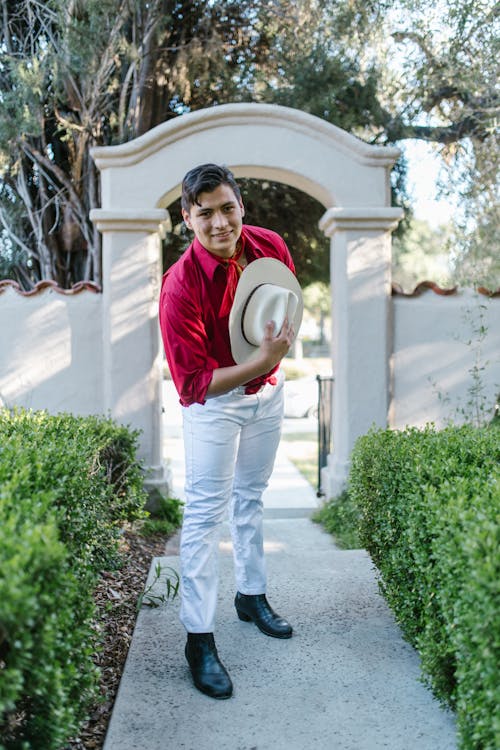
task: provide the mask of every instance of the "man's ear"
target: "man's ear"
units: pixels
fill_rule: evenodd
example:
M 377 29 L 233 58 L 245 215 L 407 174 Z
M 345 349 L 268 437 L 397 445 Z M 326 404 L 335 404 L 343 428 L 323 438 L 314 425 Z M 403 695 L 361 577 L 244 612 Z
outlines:
M 185 223 L 188 228 L 188 229 L 192 230 L 192 227 L 189 213 L 184 209 L 182 209 L 182 216 Z
M 239 200 L 239 204 L 241 209 L 241 214 L 243 218 L 245 215 L 245 209 L 241 197 Z

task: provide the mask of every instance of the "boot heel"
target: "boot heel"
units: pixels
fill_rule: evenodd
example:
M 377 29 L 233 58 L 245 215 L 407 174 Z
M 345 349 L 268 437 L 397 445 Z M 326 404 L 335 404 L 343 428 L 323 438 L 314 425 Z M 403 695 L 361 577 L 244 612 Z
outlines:
M 242 621 L 247 622 L 251 622 L 251 620 L 252 618 L 239 610 L 235 610 L 237 611 L 238 618 Z

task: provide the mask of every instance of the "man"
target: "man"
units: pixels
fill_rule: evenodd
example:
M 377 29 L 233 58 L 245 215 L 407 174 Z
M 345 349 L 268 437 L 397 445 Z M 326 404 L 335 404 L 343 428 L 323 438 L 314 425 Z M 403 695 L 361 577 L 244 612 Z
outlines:
M 292 636 L 292 626 L 273 611 L 266 599 L 266 580 L 262 524 L 262 495 L 271 474 L 280 437 L 283 409 L 283 378 L 278 363 L 287 354 L 295 336 L 294 322 L 300 324 L 300 316 L 292 305 L 277 329 L 273 320 L 265 320 L 258 342 L 242 341 L 249 351 L 235 355 L 237 337 L 246 339 L 242 322 L 246 304 L 237 304 L 240 320 L 234 325 L 234 344 L 230 334 L 230 316 L 235 310 L 235 297 L 244 286 L 238 283 L 266 263 L 276 270 L 277 285 L 254 283 L 260 290 L 253 303 L 263 314 L 284 291 L 281 285 L 295 287 L 289 296 L 300 296 L 291 256 L 282 238 L 271 230 L 243 225 L 244 209 L 238 185 L 228 168 L 206 163 L 188 172 L 182 184 L 182 214 L 187 227 L 194 232 L 194 241 L 164 276 L 160 300 L 160 324 L 169 368 L 182 405 L 186 469 L 186 500 L 181 539 L 181 620 L 187 631 L 186 656 L 196 688 L 214 698 L 229 698 L 233 692 L 230 677 L 219 659 L 214 639 L 218 575 L 217 570 L 218 531 L 229 506 L 237 588 L 235 607 L 241 621 L 253 621 L 264 634 L 284 639 Z M 249 321 L 255 327 L 257 316 Z M 267 296 L 265 304 L 257 298 Z

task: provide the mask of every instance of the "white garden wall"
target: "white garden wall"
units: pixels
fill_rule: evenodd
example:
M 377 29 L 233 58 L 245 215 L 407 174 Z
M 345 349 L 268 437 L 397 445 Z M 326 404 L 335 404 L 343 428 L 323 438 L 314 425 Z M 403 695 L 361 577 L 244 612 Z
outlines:
M 477 408 L 492 415 L 496 397 L 500 392 L 500 297 L 493 298 L 465 289 L 447 297 L 428 290 L 418 297 L 392 296 L 393 308 L 392 400 L 389 418 L 391 426 L 402 429 L 407 425 L 421 426 L 432 421 L 440 428 L 450 421 L 459 422 L 476 417 Z M 475 386 L 479 386 L 479 392 L 474 396 Z M 478 332 L 482 325 L 484 334 Z
M 49 287 L 31 296 L 24 296 L 8 285 L 0 294 L 0 405 L 11 407 L 16 405 L 34 409 L 46 409 L 53 413 L 66 411 L 81 415 L 98 414 L 103 411 L 102 388 L 103 377 L 102 336 L 102 295 L 86 290 L 68 296 Z
M 492 411 L 496 396 L 500 393 L 500 297 L 492 299 L 466 289 L 449 296 L 444 296 L 429 290 L 417 297 L 392 296 L 393 342 L 390 365 L 391 371 L 390 425 L 401 430 L 407 425 L 420 426 L 430 421 L 442 428 L 449 420 L 462 421 L 464 415 L 471 417 L 477 404 Z M 89 291 L 69 296 L 48 288 L 32 296 L 23 296 L 12 287 L 7 287 L 0 295 L 0 405 L 44 409 L 54 413 L 66 411 L 84 415 L 104 413 L 103 394 L 105 381 L 102 350 L 103 330 L 103 296 Z M 483 392 L 476 399 L 472 394 L 476 369 Z M 477 333 L 481 324 L 485 330 L 484 338 Z M 366 372 L 370 372 L 370 360 L 365 358 Z

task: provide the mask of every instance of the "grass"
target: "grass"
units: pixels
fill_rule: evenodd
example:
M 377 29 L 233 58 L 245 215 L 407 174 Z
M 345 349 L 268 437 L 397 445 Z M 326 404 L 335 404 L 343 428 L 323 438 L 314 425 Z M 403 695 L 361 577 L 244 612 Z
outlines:
M 311 485 L 315 489 L 317 488 L 318 468 L 318 459 L 317 436 L 315 432 L 308 433 L 296 433 L 284 434 L 282 439 L 286 446 L 286 450 L 288 458 Z
M 307 376 L 316 375 L 331 375 L 332 363 L 330 358 L 307 358 L 297 359 L 286 357 L 281 361 L 281 367 L 284 371 L 288 381 Z

